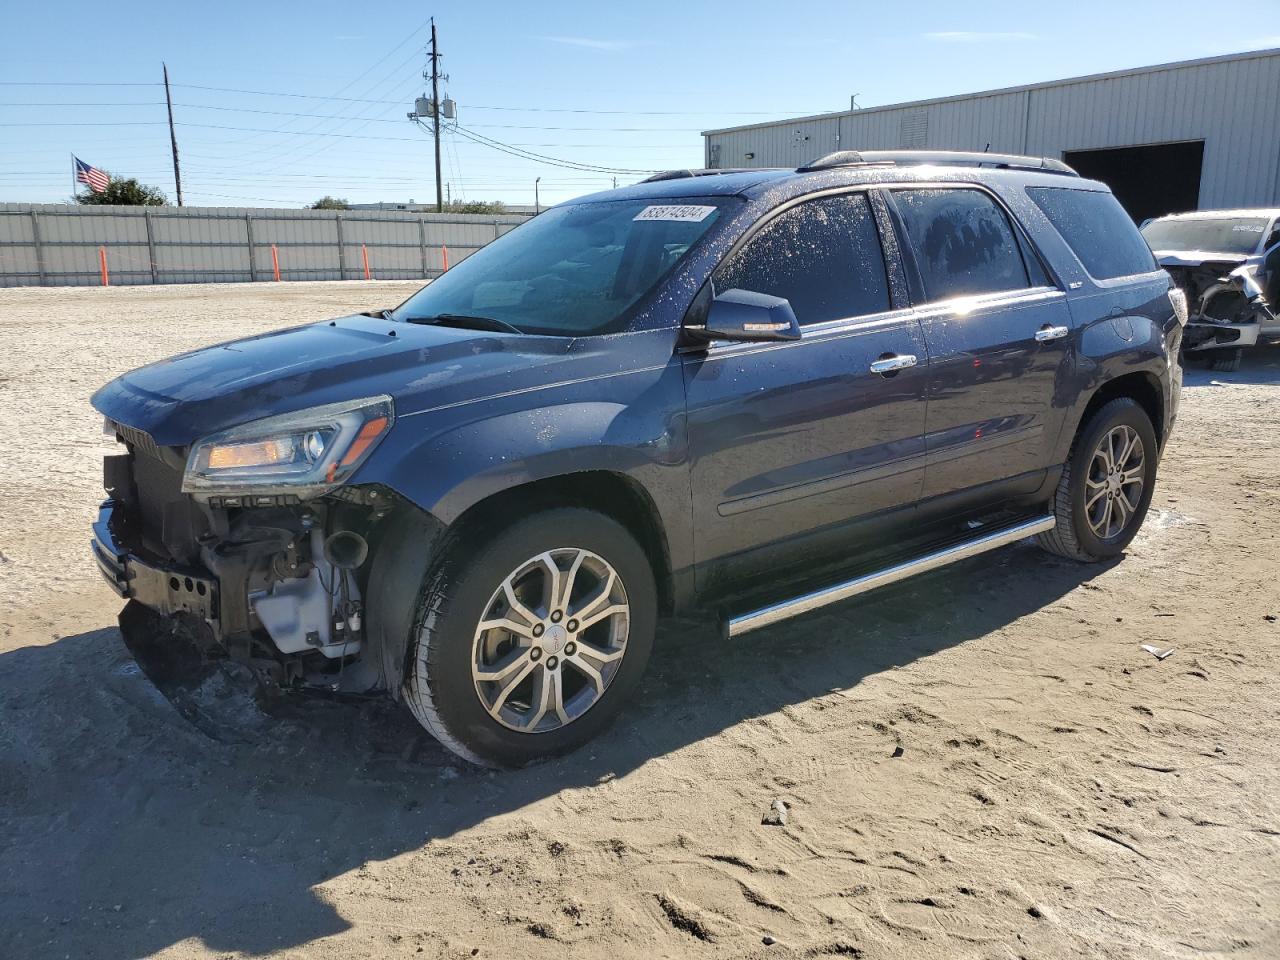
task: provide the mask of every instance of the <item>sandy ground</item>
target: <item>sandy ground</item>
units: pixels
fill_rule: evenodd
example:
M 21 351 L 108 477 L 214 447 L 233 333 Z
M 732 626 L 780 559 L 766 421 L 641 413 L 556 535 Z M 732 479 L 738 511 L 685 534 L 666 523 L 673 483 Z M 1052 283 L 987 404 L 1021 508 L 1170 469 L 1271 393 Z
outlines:
M 1122 562 L 1089 568 L 1060 561 L 1024 544 L 730 644 L 695 622 L 664 627 L 642 695 L 613 730 L 579 754 L 520 773 L 491 774 L 456 765 L 399 710 L 311 702 L 261 724 L 249 742 L 218 742 L 190 726 L 137 671 L 113 626 L 118 604 L 90 567 L 86 528 L 100 495 L 100 423 L 85 401 L 96 386 L 131 366 L 217 339 L 401 300 L 405 284 L 332 284 L 0 291 L 0 886 L 0 954 L 7 958 L 243 957 L 897 957 L 1280 957 L 1280 586 L 1280 350 L 1256 353 L 1238 374 L 1192 372 L 1147 526 Z M 775 797 L 792 806 L 785 827 L 760 822 Z M 1138 648 L 1143 641 L 1177 647 L 1163 662 Z

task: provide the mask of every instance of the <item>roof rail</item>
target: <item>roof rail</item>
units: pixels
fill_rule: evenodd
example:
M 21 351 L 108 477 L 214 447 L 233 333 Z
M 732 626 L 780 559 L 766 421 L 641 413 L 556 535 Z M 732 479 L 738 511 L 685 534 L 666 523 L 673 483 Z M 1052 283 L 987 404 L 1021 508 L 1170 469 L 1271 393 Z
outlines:
M 656 172 L 639 183 L 649 183 L 694 177 L 722 175 L 751 172 L 759 168 L 729 168 L 725 169 L 703 168 L 693 168 L 689 169 L 678 169 Z
M 1079 176 L 1076 171 L 1061 161 L 1053 158 L 986 152 L 887 150 L 860 151 L 847 150 L 831 153 L 797 168 L 800 173 L 856 165 L 890 164 L 897 165 L 956 165 L 1028 170 L 1072 176 Z

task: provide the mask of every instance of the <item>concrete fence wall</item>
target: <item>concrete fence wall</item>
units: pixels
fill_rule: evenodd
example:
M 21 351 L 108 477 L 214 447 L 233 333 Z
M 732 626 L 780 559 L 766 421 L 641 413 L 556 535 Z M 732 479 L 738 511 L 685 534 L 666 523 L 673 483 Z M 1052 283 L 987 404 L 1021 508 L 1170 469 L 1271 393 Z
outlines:
M 444 267 L 445 250 L 451 265 L 528 219 L 519 215 L 498 216 L 379 211 L 340 211 L 238 208 L 87 206 L 0 203 L 0 287 L 36 285 L 101 285 L 103 257 L 111 285 L 205 282 L 274 281 L 278 262 L 280 280 L 363 279 L 367 255 L 370 276 L 377 279 L 417 279 L 437 276 Z

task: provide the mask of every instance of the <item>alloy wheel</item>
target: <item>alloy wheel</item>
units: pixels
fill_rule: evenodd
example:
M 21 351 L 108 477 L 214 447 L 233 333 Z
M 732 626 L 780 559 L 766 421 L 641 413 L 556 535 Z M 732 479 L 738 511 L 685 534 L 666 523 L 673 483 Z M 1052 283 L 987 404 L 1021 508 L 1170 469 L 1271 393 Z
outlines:
M 1085 492 L 1085 512 L 1093 534 L 1103 540 L 1111 539 L 1122 533 L 1135 515 L 1142 498 L 1145 476 L 1145 451 L 1141 438 L 1133 427 L 1123 424 L 1111 428 L 1100 440 L 1091 459 Z
M 565 727 L 597 703 L 616 675 L 625 653 L 631 615 L 626 590 L 615 569 L 600 556 L 580 548 L 559 548 L 534 556 L 507 575 L 490 599 L 474 633 L 472 671 L 476 692 L 489 715 L 507 728 L 525 733 L 544 733 Z

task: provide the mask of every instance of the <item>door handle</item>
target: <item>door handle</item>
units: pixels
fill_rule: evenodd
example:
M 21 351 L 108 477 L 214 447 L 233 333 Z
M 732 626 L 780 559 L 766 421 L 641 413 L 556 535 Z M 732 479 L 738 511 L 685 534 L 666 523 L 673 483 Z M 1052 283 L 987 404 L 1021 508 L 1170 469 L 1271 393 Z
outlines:
M 1037 342 L 1047 342 L 1060 339 L 1067 337 L 1070 332 L 1068 326 L 1056 326 L 1046 325 L 1035 332 L 1034 337 Z
M 870 372 L 881 374 L 891 373 L 903 369 L 915 366 L 918 358 L 914 355 L 892 355 L 883 357 L 871 363 Z

